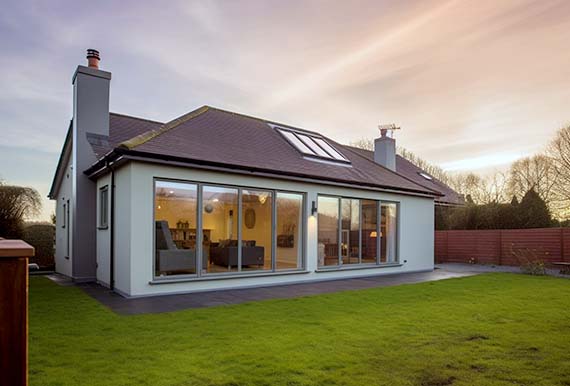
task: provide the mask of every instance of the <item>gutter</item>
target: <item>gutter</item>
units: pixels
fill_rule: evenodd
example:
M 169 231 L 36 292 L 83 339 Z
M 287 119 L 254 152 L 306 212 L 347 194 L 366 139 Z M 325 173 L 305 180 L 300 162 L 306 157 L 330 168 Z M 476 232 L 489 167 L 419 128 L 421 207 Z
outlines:
M 268 171 L 263 169 L 255 168 L 236 167 L 235 165 L 228 165 L 196 160 L 190 160 L 178 157 L 152 154 L 119 148 L 115 148 L 104 156 L 102 159 L 83 172 L 89 177 L 93 179 L 104 173 L 109 169 L 107 165 L 109 159 L 114 159 L 113 164 L 119 164 L 130 160 L 133 161 L 168 164 L 174 166 L 187 167 L 224 172 L 235 173 L 265 177 L 292 180 L 311 183 L 322 182 L 337 186 L 349 187 L 353 188 L 358 187 L 366 189 L 393 193 L 404 194 L 426 197 L 443 197 L 444 194 L 427 189 L 427 191 L 408 189 L 400 189 L 387 186 L 377 185 L 370 185 L 362 183 L 331 179 L 320 179 L 296 173 L 286 172 L 282 172 L 274 170 Z

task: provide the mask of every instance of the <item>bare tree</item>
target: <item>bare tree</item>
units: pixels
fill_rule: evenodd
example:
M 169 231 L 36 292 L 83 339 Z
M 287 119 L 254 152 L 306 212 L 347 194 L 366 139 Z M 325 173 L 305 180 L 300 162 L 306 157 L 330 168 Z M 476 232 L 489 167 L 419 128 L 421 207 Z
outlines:
M 530 157 L 525 157 L 514 162 L 509 169 L 508 190 L 511 196 L 515 196 L 520 200 L 528 190 L 534 189 L 543 200 L 549 205 L 554 199 L 554 190 L 558 181 L 559 171 L 553 158 L 544 154 L 540 154 Z
M 349 145 L 355 147 L 371 151 L 374 151 L 374 140 L 370 138 L 362 138 L 358 140 L 350 142 Z
M 448 185 L 450 178 L 450 174 L 446 172 L 440 167 L 432 164 L 416 155 L 416 154 L 402 147 L 398 147 L 397 152 L 401 156 L 440 181 Z
M 397 153 L 401 156 L 426 172 L 437 179 L 447 184 L 449 179 L 449 174 L 444 171 L 441 167 L 434 165 L 423 159 L 418 156 L 412 152 L 402 147 L 397 147 Z M 350 146 L 351 146 L 371 151 L 374 151 L 374 140 L 369 138 L 362 138 L 356 141 L 350 142 Z
M 440 181 L 446 184 L 459 193 L 470 197 L 475 204 L 483 204 L 509 202 L 512 197 L 509 194 L 507 187 L 507 176 L 501 172 L 497 172 L 491 175 L 484 177 L 471 172 L 467 173 L 451 173 L 447 172 L 440 167 L 432 164 L 418 156 L 412 152 L 402 147 L 398 147 L 397 152 L 401 156 Z M 363 138 L 354 142 L 350 142 L 351 146 L 373 151 L 375 142 L 371 139 Z M 524 191 L 519 198 L 525 193 Z
M 41 207 L 41 199 L 39 194 L 34 188 L 7 185 L 0 181 L 0 237 L 13 238 L 20 238 L 22 234 L 23 224 L 25 220 L 39 214 Z
M 446 183 L 457 192 L 464 195 L 466 198 L 476 204 L 480 204 L 501 203 L 509 201 L 507 190 L 507 178 L 505 174 L 497 171 L 494 174 L 483 177 L 477 174 L 471 172 L 467 173 L 450 174 Z
M 554 192 L 554 196 L 553 211 L 558 217 L 567 219 L 570 218 L 570 125 L 559 129 L 554 139 L 550 144 L 548 150 L 548 154 L 554 163 L 558 173 L 558 178 L 557 182 L 553 188 Z

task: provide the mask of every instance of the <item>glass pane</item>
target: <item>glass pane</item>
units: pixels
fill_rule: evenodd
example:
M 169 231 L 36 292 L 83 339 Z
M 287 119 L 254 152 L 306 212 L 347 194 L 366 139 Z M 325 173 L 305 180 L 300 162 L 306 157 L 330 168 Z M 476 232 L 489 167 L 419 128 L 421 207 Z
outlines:
M 312 139 L 313 138 L 306 135 L 297 133 L 297 136 L 314 152 L 318 155 L 322 157 L 329 158 L 331 158 L 331 156 L 315 143 Z
M 242 192 L 242 229 L 242 271 L 259 270 L 271 270 L 272 266 L 271 262 L 272 250 L 272 194 L 270 191 L 254 190 L 244 190 Z
M 397 205 L 394 203 L 383 203 L 381 206 L 381 262 L 396 262 L 397 260 L 396 252 L 397 244 Z
M 334 158 L 338 160 L 348 160 L 343 156 L 335 149 L 324 140 L 320 138 L 313 138 L 315 142 L 317 142 L 322 147 Z
M 202 217 L 203 229 L 203 256 L 202 273 L 221 273 L 225 272 L 238 271 L 238 189 L 212 186 L 204 186 L 203 189 Z
M 104 187 L 106 188 L 101 189 L 100 192 L 100 206 L 99 221 L 99 225 L 102 227 L 106 227 L 108 224 L 108 188 Z
M 338 265 L 339 263 L 338 223 L 339 217 L 339 199 L 330 197 L 318 197 L 318 265 L 321 266 Z
M 311 155 L 315 155 L 315 153 L 305 144 L 291 132 L 283 130 L 279 130 L 285 137 L 288 141 L 294 145 L 300 152 Z
M 157 181 L 155 185 L 155 242 L 156 252 L 155 275 L 160 276 L 187 274 L 196 274 L 196 236 L 197 214 L 197 186 L 193 184 L 179 183 L 163 181 Z
M 341 201 L 341 234 L 342 238 L 341 247 L 341 252 L 342 264 L 359 264 L 359 233 L 360 211 L 360 204 L 359 200 L 353 199 L 343 199 Z
M 377 201 L 369 200 L 362 200 L 362 263 L 376 263 L 377 247 L 377 242 L 378 238 L 377 231 L 377 213 L 378 205 Z
M 286 193 L 277 193 L 276 203 L 277 207 L 277 214 L 276 229 L 277 235 L 276 258 L 276 269 L 296 269 L 302 267 L 302 230 L 303 196 L 300 194 Z

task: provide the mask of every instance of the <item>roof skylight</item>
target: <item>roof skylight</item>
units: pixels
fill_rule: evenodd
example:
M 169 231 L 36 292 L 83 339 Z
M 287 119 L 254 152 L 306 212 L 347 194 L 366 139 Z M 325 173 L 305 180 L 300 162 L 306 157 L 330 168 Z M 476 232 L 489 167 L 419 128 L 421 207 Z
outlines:
M 284 137 L 298 150 L 303 153 L 306 154 L 314 155 L 314 152 L 302 141 L 293 133 L 288 131 L 280 130 L 279 130 Z
M 418 172 L 418 174 L 424 178 L 424 179 L 432 181 L 433 179 L 433 177 L 432 177 L 426 173 L 422 172 Z
M 277 127 L 276 128 L 279 133 L 291 144 L 299 151 L 304 154 L 309 156 L 332 160 L 332 161 L 351 162 L 324 139 L 320 136 L 314 134 Z

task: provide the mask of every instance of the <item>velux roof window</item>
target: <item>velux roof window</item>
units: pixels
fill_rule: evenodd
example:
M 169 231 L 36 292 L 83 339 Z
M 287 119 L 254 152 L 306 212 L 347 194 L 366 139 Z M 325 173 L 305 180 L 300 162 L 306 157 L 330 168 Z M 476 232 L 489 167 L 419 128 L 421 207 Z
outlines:
M 314 134 L 282 128 L 283 127 L 275 127 L 282 136 L 301 153 L 308 156 L 331 160 L 332 161 L 351 162 L 324 139 L 320 136 Z

